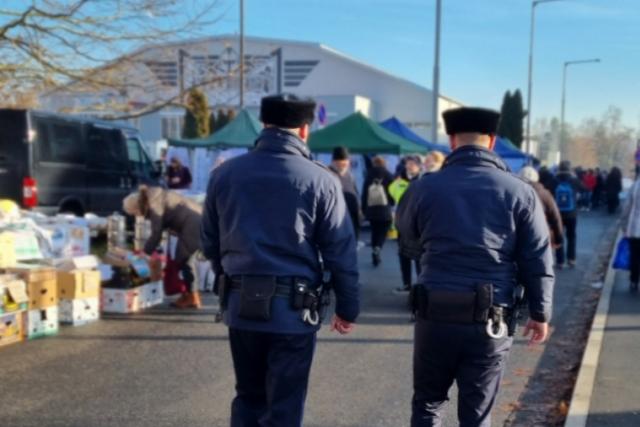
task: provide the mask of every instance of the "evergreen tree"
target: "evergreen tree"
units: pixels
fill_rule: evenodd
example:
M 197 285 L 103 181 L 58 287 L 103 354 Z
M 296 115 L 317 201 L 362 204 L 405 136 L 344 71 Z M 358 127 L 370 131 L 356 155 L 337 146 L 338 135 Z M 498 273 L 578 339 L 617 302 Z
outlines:
M 515 145 L 521 149 L 524 140 L 523 131 L 523 120 L 526 115 L 523 105 L 522 96 L 520 90 L 516 90 L 512 95 L 510 91 L 506 92 L 504 96 L 501 111 L 501 119 L 498 128 L 498 135 L 508 139 Z
M 229 121 L 228 117 L 226 113 L 223 109 L 219 109 L 217 113 L 216 124 L 217 122 L 218 129 L 222 129 Z
M 210 113 L 209 118 L 209 130 L 210 134 L 212 134 L 218 130 L 219 130 L 218 122 L 217 121 L 215 112 L 214 111 Z
M 189 91 L 187 105 L 187 110 L 185 114 L 183 133 L 183 138 L 191 139 L 194 138 L 202 138 L 209 135 L 210 114 L 206 95 L 201 91 L 195 88 Z

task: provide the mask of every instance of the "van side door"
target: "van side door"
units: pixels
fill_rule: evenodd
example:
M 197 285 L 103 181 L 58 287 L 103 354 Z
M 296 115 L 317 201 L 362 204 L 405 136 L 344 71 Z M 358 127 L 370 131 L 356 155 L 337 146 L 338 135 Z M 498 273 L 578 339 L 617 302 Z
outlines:
M 87 166 L 87 183 L 89 190 L 89 210 L 100 215 L 107 215 L 122 210 L 122 201 L 132 190 L 132 183 L 130 179 L 126 143 L 120 130 L 91 124 L 87 128 L 88 161 Z
M 36 132 L 36 139 L 34 145 L 33 173 L 37 183 L 38 191 L 39 207 L 52 214 L 60 209 L 76 213 L 82 213 L 87 204 L 86 171 L 85 165 L 86 155 L 86 147 L 83 141 L 82 123 L 55 118 L 43 117 L 35 117 L 33 125 Z

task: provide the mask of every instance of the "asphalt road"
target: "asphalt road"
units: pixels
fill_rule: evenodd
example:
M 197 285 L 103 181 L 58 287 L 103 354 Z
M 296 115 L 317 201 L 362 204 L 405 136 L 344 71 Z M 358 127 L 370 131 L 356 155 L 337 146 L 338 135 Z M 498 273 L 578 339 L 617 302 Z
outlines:
M 165 307 L 130 316 L 110 316 L 95 324 L 76 328 L 64 328 L 59 336 L 0 349 L 0 425 L 9 427 L 48 426 L 83 427 L 103 426 L 134 427 L 155 426 L 227 426 L 230 402 L 233 396 L 234 379 L 224 325 L 213 323 L 215 299 L 208 294 L 204 311 L 181 312 Z M 363 311 L 355 333 L 345 337 L 330 333 L 327 327 L 320 332 L 306 409 L 305 427 L 408 427 L 412 389 L 411 366 L 413 336 L 404 296 L 394 294 L 393 289 L 400 284 L 395 242 L 385 248 L 383 265 L 374 270 L 371 266 L 367 247 L 361 250 Z M 542 354 L 543 348 L 528 349 L 522 339 L 515 343 L 500 398 L 494 412 L 494 426 L 500 426 L 519 403 L 519 399 Z M 579 224 L 579 264 L 577 269 L 560 272 L 556 310 L 560 314 L 567 296 L 578 289 L 583 269 L 588 265 L 591 251 L 608 222 L 602 215 L 587 215 Z M 452 400 L 445 423 L 446 427 L 455 425 L 455 402 Z

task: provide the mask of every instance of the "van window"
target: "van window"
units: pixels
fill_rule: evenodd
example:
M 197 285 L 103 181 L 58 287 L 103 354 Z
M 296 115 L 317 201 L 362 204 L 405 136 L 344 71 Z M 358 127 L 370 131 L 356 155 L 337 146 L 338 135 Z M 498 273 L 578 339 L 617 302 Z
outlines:
M 145 171 L 143 169 L 142 159 L 140 151 L 139 143 L 136 139 L 128 138 L 127 141 L 127 145 L 128 157 L 131 170 L 136 172 L 140 175 L 143 175 Z
M 25 112 L 16 110 L 2 110 L 0 113 L 0 162 L 12 162 L 16 164 L 26 162 L 27 158 L 27 146 L 26 142 L 27 134 L 27 121 Z
M 94 168 L 123 171 L 127 171 L 127 154 L 123 139 L 119 130 L 90 127 L 88 134 L 89 162 L 90 166 Z
M 77 125 L 53 122 L 49 127 L 49 133 L 46 132 L 47 126 L 43 123 L 39 123 L 37 128 L 40 144 L 40 160 L 47 162 L 72 163 L 83 164 L 85 160 L 85 155 L 81 132 L 81 128 Z

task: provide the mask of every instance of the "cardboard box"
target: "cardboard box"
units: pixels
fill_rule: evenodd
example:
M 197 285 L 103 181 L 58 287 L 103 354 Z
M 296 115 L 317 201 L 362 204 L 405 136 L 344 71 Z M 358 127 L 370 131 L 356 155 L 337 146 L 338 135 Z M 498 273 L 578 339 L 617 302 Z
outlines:
M 7 275 L 0 278 L 0 314 L 17 311 L 23 311 L 27 309 L 29 300 L 26 291 L 26 286 L 25 282 L 11 275 Z
M 59 317 L 60 323 L 78 326 L 99 320 L 100 316 L 100 300 L 99 296 L 94 298 L 78 299 L 61 299 L 59 305 Z
M 57 277 L 55 269 L 34 265 L 19 265 L 18 267 L 7 269 L 8 272 L 16 275 L 26 283 L 27 289 L 27 294 L 29 298 L 28 310 L 42 309 L 59 305 L 58 304 Z
M 15 234 L 11 232 L 2 232 L 0 235 L 0 268 L 6 268 L 11 267 L 16 265 L 17 261 L 15 250 Z
M 89 255 L 90 251 L 90 234 L 88 226 L 81 224 L 77 224 L 65 223 L 61 218 L 58 222 L 51 224 L 44 224 L 40 226 L 46 235 L 48 246 L 47 251 L 50 258 L 68 258 Z
M 23 331 L 24 311 L 16 311 L 18 312 L 7 313 L 0 316 L 0 347 L 23 341 Z
M 86 256 L 71 257 L 73 258 L 58 259 L 54 260 L 52 264 L 58 271 L 65 271 L 67 272 L 75 270 L 93 270 L 97 269 L 99 265 L 98 258 L 92 255 L 84 255 Z
M 75 299 L 96 298 L 100 298 L 101 276 L 100 271 L 90 270 L 76 270 L 69 272 L 58 272 L 57 276 L 58 282 L 58 295 L 59 299 Z
M 164 289 L 162 281 L 157 281 L 146 284 L 142 286 L 141 299 L 141 305 L 140 303 L 142 309 L 148 308 L 162 304 L 164 301 Z
M 143 290 L 142 287 L 138 287 L 129 289 L 122 289 L 104 288 L 101 289 L 101 311 L 108 313 L 133 313 L 141 310 L 141 302 Z
M 26 312 L 25 334 L 28 339 L 32 339 L 55 335 L 58 333 L 59 327 L 59 310 L 58 306 L 47 307 L 49 308 L 30 310 Z

